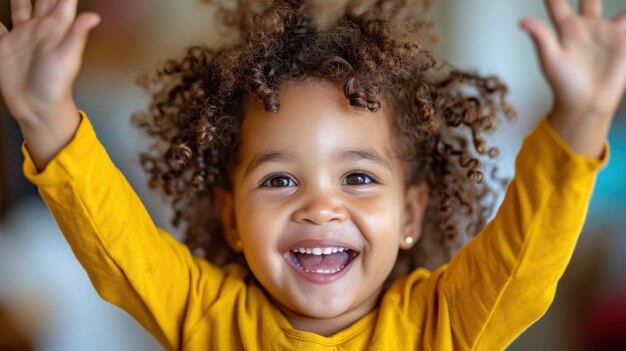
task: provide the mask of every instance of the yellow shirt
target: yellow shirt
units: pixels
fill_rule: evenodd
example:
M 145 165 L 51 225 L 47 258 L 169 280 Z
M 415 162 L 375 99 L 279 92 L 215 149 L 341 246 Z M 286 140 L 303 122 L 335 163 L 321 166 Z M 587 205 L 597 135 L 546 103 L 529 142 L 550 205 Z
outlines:
M 600 160 L 574 154 L 565 142 L 560 139 L 544 118 L 526 138 L 516 161 L 516 174 L 494 219 L 447 264 L 432 272 L 420 268 L 396 282 L 385 292 L 378 307 L 349 327 L 329 337 L 296 330 L 271 302 L 247 269 L 235 265 L 217 267 L 191 254 L 187 247 L 155 226 L 141 202 L 100 144 L 85 115 L 72 141 L 39 174 L 24 146 L 24 174 L 34 183 L 55 217 L 67 240 L 101 297 L 125 310 L 140 322 L 167 349 L 212 350 L 497 350 L 505 348 L 514 338 L 545 313 L 553 298 L 558 281 L 569 261 L 583 224 L 597 171 L 608 161 L 608 143 Z

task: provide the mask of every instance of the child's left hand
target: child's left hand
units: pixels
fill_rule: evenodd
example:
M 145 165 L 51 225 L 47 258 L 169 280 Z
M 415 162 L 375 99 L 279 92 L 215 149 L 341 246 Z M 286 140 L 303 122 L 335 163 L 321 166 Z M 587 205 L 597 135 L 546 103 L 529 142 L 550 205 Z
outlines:
M 553 91 L 554 103 L 549 120 L 555 130 L 577 152 L 593 157 L 599 156 L 610 125 L 626 87 L 626 10 L 610 21 L 602 18 L 602 0 L 580 0 L 580 11 L 576 14 L 565 0 L 545 0 L 548 11 L 557 31 L 556 36 L 545 22 L 535 19 L 523 19 L 521 25 L 532 37 L 537 49 L 542 69 Z

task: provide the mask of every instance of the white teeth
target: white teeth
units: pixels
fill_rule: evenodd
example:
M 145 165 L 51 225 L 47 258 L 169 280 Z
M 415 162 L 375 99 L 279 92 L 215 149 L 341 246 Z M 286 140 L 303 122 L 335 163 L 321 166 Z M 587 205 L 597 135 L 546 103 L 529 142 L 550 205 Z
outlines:
M 326 247 L 324 248 L 302 248 L 292 249 L 293 252 L 298 252 L 304 254 L 311 254 L 319 256 L 320 255 L 329 255 L 333 253 L 342 252 L 349 250 L 347 248 L 337 247 Z
M 298 265 L 300 269 L 301 267 L 305 272 L 310 273 L 328 274 L 332 274 L 341 271 L 344 267 L 345 269 L 345 265 L 335 269 L 329 270 L 322 270 L 320 269 L 313 271 L 306 269 L 305 269 L 300 265 Z
M 312 254 L 318 256 L 325 255 L 329 255 L 333 253 L 342 252 L 350 250 L 351 249 L 339 247 L 325 247 L 323 248 L 317 247 L 315 248 L 299 248 L 291 249 L 291 251 L 295 253 L 306 254 Z M 327 274 L 333 274 L 338 272 L 344 269 L 345 265 L 330 270 L 326 269 L 309 270 L 303 267 L 297 259 L 293 260 L 297 267 L 308 273 Z

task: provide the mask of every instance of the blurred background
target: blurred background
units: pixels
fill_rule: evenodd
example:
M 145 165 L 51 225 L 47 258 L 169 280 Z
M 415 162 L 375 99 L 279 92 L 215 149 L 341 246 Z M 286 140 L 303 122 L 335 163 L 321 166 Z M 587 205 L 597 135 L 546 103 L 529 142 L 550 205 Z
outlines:
M 32 186 L 22 176 L 21 134 L 4 107 L 0 106 L 0 350 L 161 350 L 160 346 L 126 313 L 100 299 L 60 233 L 52 217 Z M 212 27 L 212 9 L 196 0 L 175 1 L 159 0 L 81 0 L 81 10 L 94 10 L 101 14 L 103 23 L 92 33 L 85 55 L 84 65 L 75 87 L 75 98 L 80 108 L 88 113 L 102 143 L 143 200 L 158 225 L 176 233 L 169 225 L 170 213 L 158 197 L 147 190 L 146 179 L 138 164 L 138 152 L 146 143 L 128 121 L 131 113 L 147 106 L 147 96 L 135 83 L 137 76 L 160 65 L 168 58 L 179 57 L 187 46 L 204 42 L 211 44 L 228 40 L 228 35 Z M 608 341 L 617 336 L 623 348 L 626 337 L 626 173 L 626 106 L 623 102 L 609 137 L 611 148 L 610 164 L 599 174 L 585 227 L 572 261 L 559 285 L 554 303 L 546 315 L 510 346 L 508 350 L 619 350 L 619 346 Z M 434 16 L 439 36 L 439 53 L 455 65 L 497 75 L 509 84 L 512 102 L 518 110 L 519 118 L 515 124 L 506 126 L 494 140 L 502 151 L 502 170 L 504 175 L 513 176 L 514 159 L 524 136 L 550 107 L 551 94 L 541 75 L 531 41 L 518 27 L 521 17 L 532 16 L 547 20 L 542 1 L 488 0 L 459 1 L 439 0 L 435 3 Z M 604 15 L 610 17 L 626 9 L 624 1 L 607 0 Z M 0 21 L 9 25 L 9 0 L 0 2 Z

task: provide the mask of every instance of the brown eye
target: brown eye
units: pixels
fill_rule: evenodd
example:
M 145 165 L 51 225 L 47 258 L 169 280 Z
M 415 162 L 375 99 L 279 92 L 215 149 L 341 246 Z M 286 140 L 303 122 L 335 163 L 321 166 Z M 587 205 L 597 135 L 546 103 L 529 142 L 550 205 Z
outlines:
M 345 177 L 343 181 L 342 182 L 343 185 L 365 185 L 374 182 L 374 180 L 369 175 L 362 173 L 352 173 Z
M 260 185 L 263 187 L 289 187 L 294 186 L 296 185 L 294 181 L 290 178 L 285 176 L 275 176 L 268 179 Z

